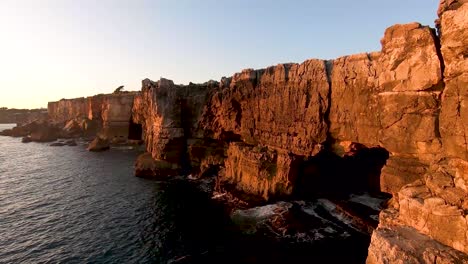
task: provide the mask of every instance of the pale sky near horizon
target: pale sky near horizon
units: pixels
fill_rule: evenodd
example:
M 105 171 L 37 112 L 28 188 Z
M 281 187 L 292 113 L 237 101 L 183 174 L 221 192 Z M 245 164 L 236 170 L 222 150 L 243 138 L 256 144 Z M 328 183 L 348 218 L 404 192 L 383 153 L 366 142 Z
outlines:
M 292 0 L 233 0 L 229 1 L 213 0 L 52 0 L 0 0 L 0 107 L 19 108 L 31 108 L 46 107 L 48 101 L 112 92 L 117 86 L 124 85 L 127 90 L 140 90 L 141 80 L 146 78 L 157 80 L 161 77 L 172 79 L 175 83 L 204 82 L 210 79 L 218 80 L 223 76 L 229 76 L 245 68 L 260 68 L 287 62 L 301 62 L 310 58 L 332 59 L 343 55 L 380 50 L 380 41 L 386 28 L 397 23 L 419 22 L 424 25 L 434 26 L 438 0 L 318 0 L 314 1 Z

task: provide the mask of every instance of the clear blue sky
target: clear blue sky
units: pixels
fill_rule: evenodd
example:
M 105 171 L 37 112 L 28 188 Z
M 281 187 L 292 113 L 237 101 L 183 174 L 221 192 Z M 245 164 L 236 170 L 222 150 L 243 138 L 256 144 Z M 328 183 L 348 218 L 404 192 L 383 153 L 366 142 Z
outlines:
M 380 41 L 386 28 L 394 24 L 417 21 L 423 24 L 433 26 L 439 0 L 311 0 L 307 1 L 281 0 L 160 0 L 0 0 L 0 106 L 26 108 L 46 106 L 48 101 L 111 92 L 121 84 L 129 90 L 139 90 L 142 78 L 157 80 L 161 77 L 172 79 L 177 83 L 200 82 L 232 75 L 244 68 L 260 68 L 284 62 L 301 62 L 309 58 L 331 59 L 340 56 L 356 53 L 380 50 Z

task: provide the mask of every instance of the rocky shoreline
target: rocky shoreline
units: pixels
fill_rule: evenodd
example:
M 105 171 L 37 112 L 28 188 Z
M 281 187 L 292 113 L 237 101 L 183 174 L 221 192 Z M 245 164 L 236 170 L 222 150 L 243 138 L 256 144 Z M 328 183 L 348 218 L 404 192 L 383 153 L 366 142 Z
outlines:
M 211 195 L 231 207 L 232 221 L 253 222 L 246 228 L 267 229 L 276 234 L 294 233 L 312 237 L 309 224 L 314 222 L 311 206 L 338 215 L 361 233 L 372 234 L 366 263 L 468 263 L 468 60 L 468 0 L 442 0 L 438 11 L 437 30 L 417 23 L 392 26 L 385 31 L 380 52 L 358 54 L 327 61 L 312 59 L 299 64 L 282 64 L 258 70 L 247 69 L 228 78 L 201 84 L 177 85 L 163 78 L 156 82 L 145 78 L 140 92 L 123 92 L 49 102 L 47 121 L 34 122 L 2 132 L 3 135 L 23 137 L 25 141 L 51 142 L 61 138 L 85 137 L 93 141 L 87 149 L 100 151 L 116 144 L 144 144 L 146 152 L 136 160 L 136 176 L 163 180 L 181 175 L 200 181 L 212 181 Z M 368 201 L 387 195 L 393 197 L 387 202 L 383 198 L 377 210 L 370 214 L 370 207 L 352 201 L 353 196 L 369 193 Z M 293 232 L 284 228 L 296 221 L 303 226 Z M 275 212 L 248 220 L 263 210 Z M 377 224 L 372 221 L 382 208 Z

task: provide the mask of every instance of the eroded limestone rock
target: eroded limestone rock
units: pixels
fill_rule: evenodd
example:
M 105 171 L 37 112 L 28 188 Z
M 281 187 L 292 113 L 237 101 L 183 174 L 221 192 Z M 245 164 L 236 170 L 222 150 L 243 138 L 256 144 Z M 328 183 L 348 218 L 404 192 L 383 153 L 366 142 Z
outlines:
M 228 137 L 232 139 L 240 139 L 249 144 L 258 144 L 281 149 L 304 155 L 311 155 L 319 152 L 327 138 L 328 125 L 326 115 L 329 104 L 329 86 L 325 61 L 317 60 L 309 60 L 299 64 L 282 64 L 262 70 L 245 70 L 233 76 L 228 87 L 222 87 L 213 94 L 204 113 L 202 126 L 210 135 L 217 139 Z
M 441 5 L 441 49 L 445 65 L 444 78 L 446 85 L 442 97 L 442 107 L 440 115 L 440 131 L 446 153 L 452 157 L 456 157 L 468 160 L 468 59 L 466 55 L 468 52 L 468 31 L 466 30 L 468 25 L 468 3 L 465 1 L 443 1 Z
M 208 97 L 208 92 L 218 83 L 207 83 L 199 85 L 192 84 L 187 86 L 176 85 L 171 81 L 163 78 L 156 82 L 147 79 L 142 82 L 143 87 L 140 95 L 135 98 L 133 108 L 133 121 L 138 124 L 142 124 L 147 151 L 151 153 L 154 159 L 163 160 L 173 163 L 181 164 L 185 162 L 187 148 L 189 139 L 203 136 L 203 132 L 198 127 L 201 113 Z
M 401 226 L 398 227 L 384 228 L 379 228 L 373 232 L 371 244 L 368 257 L 366 263 L 371 264 L 393 263 L 398 264 L 455 264 L 468 262 L 468 256 L 456 250 L 441 244 L 427 236 L 421 234 L 412 228 Z
M 372 53 L 347 56 L 333 60 L 332 64 L 331 85 L 331 105 L 329 118 L 330 120 L 330 133 L 333 138 L 340 141 L 345 141 L 358 142 L 362 144 L 373 145 L 378 145 L 378 139 L 380 127 L 379 110 L 377 95 L 380 89 L 377 82 L 377 66 L 380 53 Z M 367 113 L 375 113 L 371 115 Z
M 267 200 L 271 196 L 284 196 L 291 195 L 298 171 L 298 158 L 285 152 L 272 150 L 265 147 L 251 146 L 241 143 L 231 143 L 229 146 L 225 163 L 226 170 L 224 180 L 236 186 L 236 188 L 244 192 L 260 196 Z

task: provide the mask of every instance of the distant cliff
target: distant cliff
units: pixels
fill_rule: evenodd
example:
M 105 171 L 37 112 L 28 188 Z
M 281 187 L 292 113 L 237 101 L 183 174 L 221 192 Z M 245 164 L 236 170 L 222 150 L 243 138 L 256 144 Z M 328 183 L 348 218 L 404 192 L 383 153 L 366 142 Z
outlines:
M 22 124 L 32 122 L 30 121 L 45 119 L 47 118 L 47 109 L 16 109 L 0 108 L 0 123 L 5 123 L 3 124 L 9 123 Z
M 71 120 L 86 120 L 93 121 L 98 128 L 99 136 L 110 139 L 127 139 L 129 134 L 129 125 L 131 121 L 131 112 L 135 95 L 139 92 L 118 92 L 110 94 L 102 94 L 85 98 L 65 99 L 55 102 L 48 102 L 48 112 L 49 120 L 54 123 L 65 124 Z

